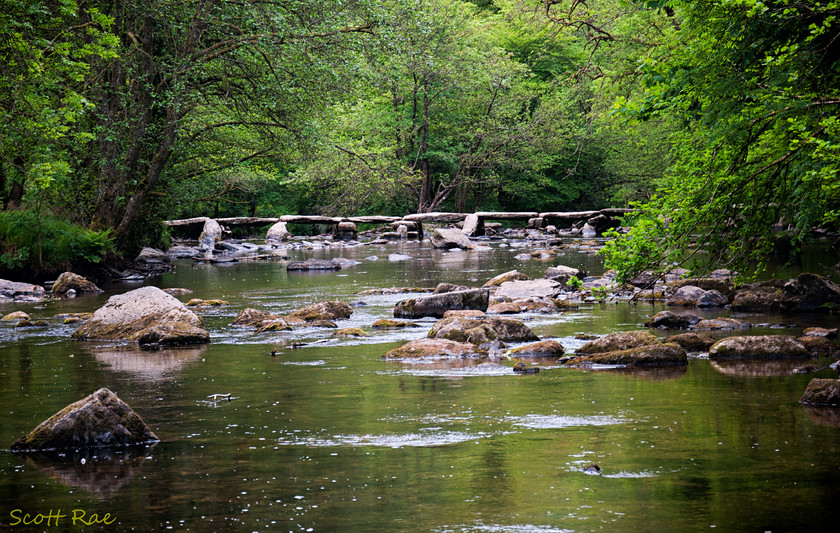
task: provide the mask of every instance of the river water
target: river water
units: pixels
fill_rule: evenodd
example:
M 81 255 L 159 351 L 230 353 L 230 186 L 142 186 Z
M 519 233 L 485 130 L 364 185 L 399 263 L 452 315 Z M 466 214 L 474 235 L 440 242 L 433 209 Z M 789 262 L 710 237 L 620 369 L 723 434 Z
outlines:
M 49 328 L 15 328 L 13 323 L 0 324 L 0 447 L 6 447 L 56 411 L 102 387 L 109 387 L 140 414 L 162 442 L 134 450 L 26 457 L 0 452 L 0 529 L 76 531 L 93 518 L 106 522 L 86 530 L 466 532 L 647 531 L 769 531 L 828 530 L 834 526 L 834 510 L 840 495 L 840 409 L 806 410 L 798 401 L 812 375 L 793 374 L 790 364 L 717 365 L 696 353 L 686 368 L 640 372 L 570 369 L 544 364 L 539 375 L 514 375 L 511 362 L 455 365 L 387 363 L 380 355 L 403 342 L 424 336 L 434 321 L 420 319 L 418 328 L 381 332 L 368 327 L 377 319 L 391 317 L 394 304 L 408 295 L 358 295 L 362 290 L 391 287 L 431 287 L 442 281 L 478 286 L 494 275 L 514 268 L 538 278 L 555 263 L 581 267 L 597 275 L 604 269 L 599 258 L 573 249 L 550 261 L 520 261 L 513 257 L 524 250 L 494 241 L 490 250 L 441 252 L 416 242 L 287 252 L 293 258 L 344 256 L 362 263 L 334 273 L 290 274 L 276 259 L 214 266 L 178 261 L 176 271 L 146 282 L 162 287 L 186 287 L 195 293 L 178 298 L 220 298 L 230 304 L 201 312 L 213 340 L 209 346 L 148 352 L 113 343 L 70 341 L 74 327 L 50 318 L 61 312 L 94 311 L 111 295 L 141 286 L 123 283 L 107 287 L 105 294 L 38 304 L 5 304 L 3 314 L 19 309 L 51 323 Z M 574 336 L 636 329 L 663 305 L 594 302 L 560 314 L 519 316 L 542 338 L 557 338 L 569 352 L 583 343 Z M 230 325 L 237 312 L 249 306 L 281 314 L 329 298 L 354 304 L 353 316 L 338 327 L 360 326 L 371 334 L 363 339 L 335 339 L 330 329 L 306 328 L 257 335 Z M 746 317 L 747 321 L 775 324 L 751 332 L 798 335 L 804 325 L 836 325 L 836 317 L 827 315 Z M 583 472 L 593 462 L 603 468 L 600 476 Z M 231 394 L 231 399 L 212 400 L 212 394 Z M 395 252 L 411 259 L 389 262 Z M 826 369 L 816 376 L 835 377 Z

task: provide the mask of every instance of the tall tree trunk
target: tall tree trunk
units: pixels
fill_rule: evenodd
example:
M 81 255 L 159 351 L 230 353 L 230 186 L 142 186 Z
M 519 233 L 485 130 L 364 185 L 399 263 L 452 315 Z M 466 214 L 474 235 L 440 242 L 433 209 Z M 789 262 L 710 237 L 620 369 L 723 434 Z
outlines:
M 430 164 L 427 157 L 428 145 L 429 114 L 428 82 L 424 76 L 422 85 L 423 87 L 423 122 L 421 125 L 421 144 L 419 152 L 419 157 L 421 161 L 421 165 L 422 181 L 418 208 L 418 212 L 427 212 L 430 210 L 433 194 L 433 179 Z

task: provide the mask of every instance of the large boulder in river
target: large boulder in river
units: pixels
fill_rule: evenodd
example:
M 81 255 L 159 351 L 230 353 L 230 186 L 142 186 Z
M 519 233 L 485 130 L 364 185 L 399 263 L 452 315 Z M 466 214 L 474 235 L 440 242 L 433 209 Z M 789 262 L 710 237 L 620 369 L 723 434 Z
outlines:
M 728 337 L 717 342 L 709 349 L 709 356 L 710 360 L 734 359 L 752 359 L 763 360 L 786 359 L 808 359 L 811 355 L 807 349 L 792 336 L 774 335 L 766 335 L 762 336 L 738 336 Z
M 452 317 L 439 320 L 428 333 L 428 338 L 443 338 L 460 342 L 468 342 L 476 344 L 497 340 L 511 342 L 537 341 L 539 339 L 530 328 L 518 320 L 494 317 L 483 319 L 474 319 L 462 317 Z
M 471 289 L 468 290 L 449 292 L 399 301 L 394 307 L 394 318 L 412 318 L 431 317 L 442 318 L 447 310 L 473 310 L 486 311 L 489 301 L 489 289 Z
M 200 317 L 188 309 L 177 299 L 156 287 L 147 286 L 119 295 L 112 296 L 104 306 L 96 311 L 90 319 L 73 333 L 73 339 L 135 340 L 142 344 L 155 344 L 170 345 L 206 343 L 210 341 L 209 334 L 203 327 Z
M 472 249 L 473 246 L 468 237 L 459 229 L 455 228 L 437 228 L 430 234 L 430 241 L 433 247 L 438 248 L 457 248 Z
M 485 357 L 486 353 L 475 345 L 470 343 L 465 343 L 444 339 L 433 339 L 428 338 L 411 341 L 399 347 L 386 352 L 382 357 L 384 359 L 444 359 L 478 357 Z
M 102 290 L 92 282 L 77 274 L 70 272 L 63 272 L 58 278 L 53 285 L 52 290 L 53 294 L 64 294 L 71 290 L 81 293 L 93 293 L 102 292 Z
M 840 379 L 814 378 L 809 383 L 799 402 L 807 405 L 828 406 L 836 406 L 840 405 Z
M 840 306 L 840 287 L 827 278 L 809 273 L 804 273 L 796 278 L 787 282 L 775 279 L 749 285 L 737 290 L 730 308 L 740 311 L 827 311 Z
M 135 412 L 115 394 L 107 388 L 102 388 L 83 399 L 69 405 L 40 424 L 27 435 L 18 440 L 11 445 L 11 450 L 20 452 L 125 446 L 157 442 L 158 438 Z
M 538 279 L 527 281 L 513 281 L 502 283 L 496 291 L 495 296 L 498 299 L 506 299 L 515 300 L 533 298 L 554 298 L 564 291 L 564 286 L 556 281 L 548 279 Z
M 621 350 L 583 355 L 570 359 L 566 364 L 570 366 L 586 366 L 595 364 L 604 365 L 616 365 L 632 367 L 655 367 L 684 365 L 688 363 L 687 355 L 684 349 L 676 343 L 658 343 Z
M 661 344 L 657 337 L 646 331 L 629 331 L 610 334 L 587 343 L 577 349 L 575 353 L 580 354 L 590 354 L 611 352 L 651 345 Z

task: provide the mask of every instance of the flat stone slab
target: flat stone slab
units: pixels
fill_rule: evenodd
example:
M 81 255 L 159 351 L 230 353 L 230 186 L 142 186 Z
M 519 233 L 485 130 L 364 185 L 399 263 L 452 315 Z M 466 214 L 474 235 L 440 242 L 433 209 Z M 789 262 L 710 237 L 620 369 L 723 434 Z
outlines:
M 114 393 L 106 388 L 102 388 L 85 398 L 69 405 L 39 425 L 28 434 L 11 445 L 11 450 L 20 452 L 124 446 L 150 443 L 160 441 L 157 437 L 134 411 Z
M 501 283 L 495 293 L 496 298 L 509 298 L 513 300 L 533 298 L 553 298 L 564 291 L 564 286 L 554 280 L 546 279 L 538 279 L 534 280 L 523 280 L 509 281 Z
M 539 213 L 535 212 L 482 212 L 473 213 L 481 219 L 502 220 L 526 220 L 539 217 Z
M 430 213 L 419 213 L 408 215 L 402 218 L 405 220 L 418 222 L 455 223 L 463 221 L 467 215 L 466 213 L 454 213 L 432 212 Z

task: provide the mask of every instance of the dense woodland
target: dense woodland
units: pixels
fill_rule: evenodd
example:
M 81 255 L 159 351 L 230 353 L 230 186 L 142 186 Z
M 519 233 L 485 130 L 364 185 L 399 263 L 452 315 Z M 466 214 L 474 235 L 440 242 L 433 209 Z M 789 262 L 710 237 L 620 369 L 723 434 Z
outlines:
M 754 268 L 780 241 L 772 226 L 783 225 L 785 244 L 797 248 L 816 226 L 836 231 L 840 225 L 840 2 L 731 0 L 276 0 L 0 0 L 0 268 L 5 274 L 43 272 L 135 254 L 144 245 L 165 246 L 169 239 L 160 220 L 196 216 L 278 216 L 282 214 L 401 215 L 417 211 L 558 210 L 636 206 L 639 214 L 625 221 L 633 230 L 606 247 L 607 263 L 625 275 L 682 261 L 703 250 L 696 268 Z

